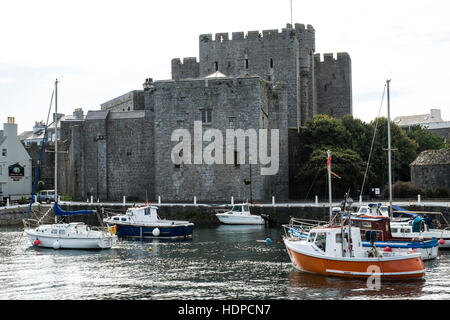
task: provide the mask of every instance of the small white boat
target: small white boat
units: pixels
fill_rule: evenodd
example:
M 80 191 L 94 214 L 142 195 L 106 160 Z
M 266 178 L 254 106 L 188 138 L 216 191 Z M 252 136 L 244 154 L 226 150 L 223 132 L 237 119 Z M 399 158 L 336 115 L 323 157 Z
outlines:
M 39 247 L 58 249 L 108 249 L 116 244 L 117 237 L 108 230 L 107 231 L 88 226 L 81 222 L 73 222 L 75 223 L 44 224 L 40 225 L 35 228 L 26 228 L 25 233 L 28 237 L 30 241 L 34 246 Z
M 415 219 L 411 219 L 404 221 L 393 221 L 390 223 L 392 236 L 400 238 L 434 238 L 438 239 L 439 249 L 450 249 L 450 230 L 446 229 L 434 229 L 430 228 L 423 217 L 416 217 Z
M 258 215 L 253 215 L 250 213 L 249 204 L 237 204 L 232 207 L 232 210 L 221 213 L 215 213 L 220 222 L 224 224 L 241 225 L 261 225 L 266 223 L 263 217 Z
M 193 234 L 194 224 L 188 221 L 160 219 L 157 213 L 158 208 L 150 205 L 146 205 L 142 206 L 129 208 L 124 215 L 116 215 L 102 220 L 109 226 L 116 229 L 116 233 L 119 237 L 140 238 L 138 239 L 149 238 L 160 238 L 183 239 L 191 238 Z

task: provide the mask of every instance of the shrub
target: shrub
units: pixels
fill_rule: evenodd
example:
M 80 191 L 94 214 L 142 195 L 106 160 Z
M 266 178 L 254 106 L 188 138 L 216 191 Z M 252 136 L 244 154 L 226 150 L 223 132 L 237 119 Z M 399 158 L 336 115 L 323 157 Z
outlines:
M 450 194 L 449 190 L 445 188 L 441 187 L 437 187 L 439 188 L 434 189 L 434 198 L 448 198 Z
M 423 194 L 423 190 L 411 182 L 398 181 L 393 184 L 392 189 L 393 197 L 398 198 L 408 198 L 415 197 L 419 194 Z M 388 186 L 385 186 L 385 188 L 383 192 L 383 196 L 388 197 L 389 195 L 389 191 Z

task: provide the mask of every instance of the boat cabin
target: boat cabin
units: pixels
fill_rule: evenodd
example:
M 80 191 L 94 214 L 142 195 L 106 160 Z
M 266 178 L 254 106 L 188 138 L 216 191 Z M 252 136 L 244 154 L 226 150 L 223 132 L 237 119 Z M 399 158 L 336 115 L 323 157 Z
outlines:
M 157 214 L 157 207 L 153 206 L 143 206 L 141 207 L 134 207 L 130 208 L 126 211 L 125 215 L 121 215 L 115 216 L 111 218 L 111 222 L 119 222 L 123 223 L 138 222 L 152 222 L 160 220 Z
M 250 212 L 248 204 L 237 204 L 233 206 L 230 213 L 233 214 L 250 215 Z
M 338 225 L 337 227 L 323 228 L 313 228 L 309 233 L 306 241 L 312 245 L 312 247 L 317 253 L 329 256 L 341 257 L 346 256 L 350 256 L 349 244 L 348 227 L 342 228 Z M 351 228 L 351 241 L 352 255 L 362 250 L 361 236 L 359 228 Z
M 378 241 L 383 241 L 392 240 L 393 238 L 390 227 L 390 222 L 389 218 L 384 217 L 361 216 L 357 217 L 351 217 L 351 225 L 359 228 L 361 233 L 361 237 L 366 241 L 370 241 L 371 238 Z M 348 218 L 344 222 L 345 226 L 348 224 Z M 376 234 L 376 238 L 374 235 L 373 230 Z
M 423 217 L 416 217 L 415 219 L 404 221 L 397 221 L 392 223 L 391 227 L 392 233 L 410 234 L 414 232 L 414 233 L 430 231 L 428 225 Z
M 376 204 L 371 203 L 366 206 L 364 205 L 359 207 L 359 208 L 356 214 L 357 216 L 362 215 L 376 216 L 380 216 L 389 217 L 389 211 L 388 206 L 384 206 L 380 203 Z

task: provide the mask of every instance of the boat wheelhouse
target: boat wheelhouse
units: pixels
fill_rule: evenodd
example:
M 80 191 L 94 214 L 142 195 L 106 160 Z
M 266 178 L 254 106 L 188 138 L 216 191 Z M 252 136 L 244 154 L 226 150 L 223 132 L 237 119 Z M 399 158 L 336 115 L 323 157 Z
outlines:
M 132 207 L 128 209 L 124 215 L 116 215 L 103 220 L 105 223 L 116 228 L 116 233 L 119 237 L 140 238 L 138 239 L 149 238 L 161 238 L 184 239 L 191 238 L 193 234 L 194 224 L 188 221 L 170 220 L 160 219 L 157 213 L 158 208 L 150 205 L 146 205 L 138 207 Z
M 410 237 L 396 237 L 391 234 L 391 223 L 389 218 L 380 216 L 376 217 L 372 216 L 367 216 L 359 215 L 361 216 L 351 218 L 351 225 L 357 227 L 361 230 L 362 243 L 363 247 L 369 249 L 373 246 L 370 242 L 370 238 L 374 231 L 376 236 L 374 240 L 374 245 L 378 248 L 384 248 L 388 247 L 394 251 L 406 251 L 415 250 L 421 253 L 422 260 L 430 260 L 436 258 L 438 253 L 438 242 L 436 238 Z M 348 222 L 348 218 L 344 220 L 344 224 Z
M 241 225 L 260 225 L 265 224 L 265 220 L 262 216 L 256 215 L 251 215 L 249 206 L 246 202 L 242 204 L 238 204 L 234 205 L 230 211 L 216 213 L 216 217 L 218 218 L 220 222 L 224 224 Z

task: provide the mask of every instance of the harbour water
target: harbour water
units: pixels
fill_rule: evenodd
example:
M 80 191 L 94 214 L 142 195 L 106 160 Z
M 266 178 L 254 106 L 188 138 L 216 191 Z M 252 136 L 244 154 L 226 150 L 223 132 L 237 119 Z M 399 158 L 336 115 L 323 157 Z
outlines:
M 369 289 L 365 280 L 356 280 L 319 276 L 298 272 L 293 269 L 283 244 L 279 241 L 283 232 L 281 227 L 247 226 L 222 226 L 196 227 L 192 239 L 185 241 L 156 240 L 142 241 L 121 241 L 111 250 L 98 251 L 42 249 L 32 247 L 21 229 L 0 229 L 0 300 L 108 300 L 137 299 L 165 300 L 178 299 L 260 300 L 273 299 L 289 300 L 350 299 L 381 299 L 385 300 L 404 299 L 423 299 L 442 300 L 450 298 L 450 251 L 440 251 L 437 259 L 425 262 L 427 276 L 422 281 L 398 281 L 382 282 L 380 290 Z M 264 242 L 265 238 L 271 238 L 271 243 Z

